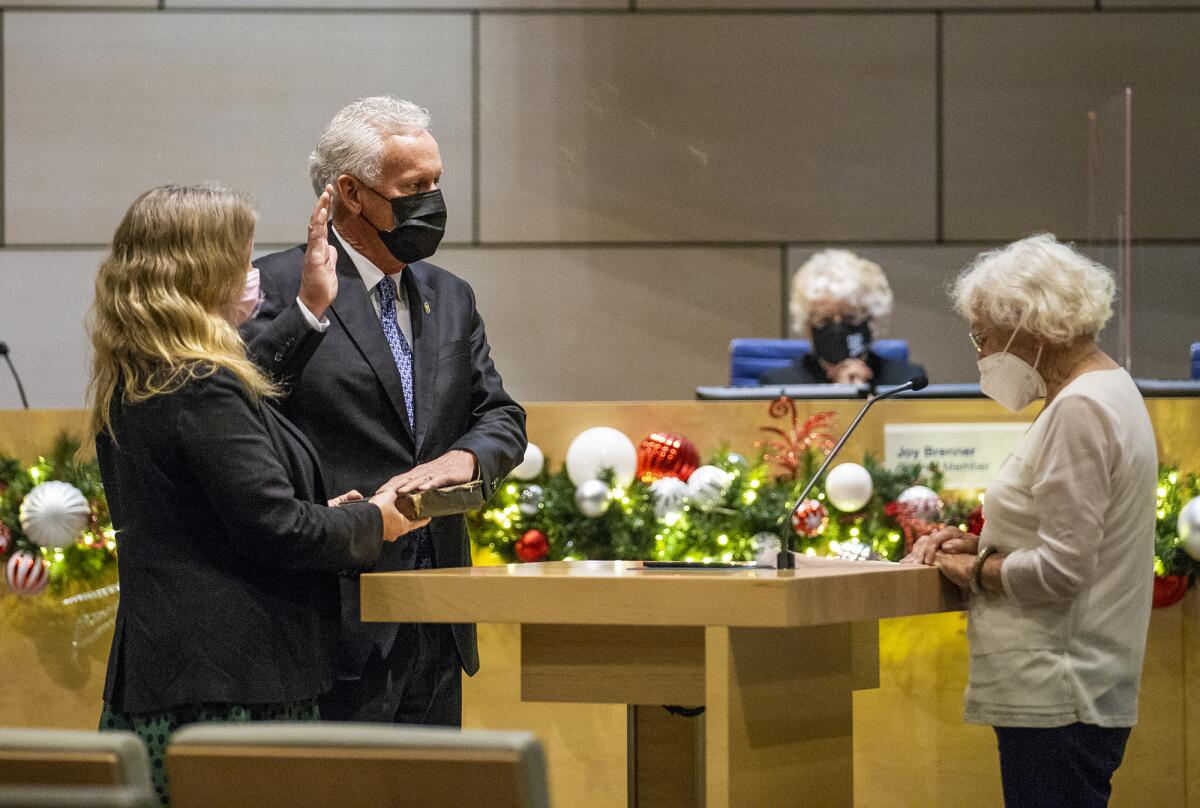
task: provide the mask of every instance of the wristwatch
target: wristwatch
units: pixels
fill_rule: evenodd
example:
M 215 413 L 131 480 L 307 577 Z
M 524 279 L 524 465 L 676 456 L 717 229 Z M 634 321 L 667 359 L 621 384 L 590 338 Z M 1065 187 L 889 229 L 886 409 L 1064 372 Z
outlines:
M 989 545 L 980 548 L 978 552 L 971 572 L 970 581 L 970 588 L 972 593 L 978 594 L 984 591 L 982 579 L 983 566 L 988 557 L 997 552 L 997 547 Z

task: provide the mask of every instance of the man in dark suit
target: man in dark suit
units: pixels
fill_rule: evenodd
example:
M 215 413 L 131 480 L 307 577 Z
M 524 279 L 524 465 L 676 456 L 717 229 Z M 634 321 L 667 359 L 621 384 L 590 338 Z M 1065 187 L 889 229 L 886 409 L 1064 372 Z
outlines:
M 465 281 L 426 261 L 440 242 L 447 216 L 439 188 L 442 161 L 424 109 L 388 96 L 357 100 L 334 116 L 310 158 L 310 173 L 317 195 L 329 195 L 333 209 L 326 242 L 310 232 L 310 243 L 325 254 L 320 261 L 305 261 L 305 246 L 259 259 L 263 303 L 259 314 L 243 330 L 254 359 L 287 387 L 280 408 L 312 441 L 326 469 L 331 490 L 374 491 L 385 488 L 403 492 L 481 480 L 487 495 L 522 458 L 526 443 L 524 410 L 507 394 L 497 373 L 471 288 Z M 323 719 L 459 725 L 461 721 L 461 670 L 471 676 L 479 666 L 474 625 L 428 625 L 361 623 L 358 578 L 342 578 L 342 630 L 335 688 L 320 702 Z M 469 566 L 471 561 L 464 518 L 436 518 L 429 527 L 385 548 L 376 570 Z

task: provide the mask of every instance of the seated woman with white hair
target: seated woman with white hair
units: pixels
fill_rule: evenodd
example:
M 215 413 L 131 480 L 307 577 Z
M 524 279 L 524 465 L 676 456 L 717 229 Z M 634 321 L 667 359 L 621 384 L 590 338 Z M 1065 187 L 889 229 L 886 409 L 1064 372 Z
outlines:
M 1097 346 L 1096 337 L 1111 316 L 1115 284 L 1109 271 L 1049 235 L 1037 235 L 982 255 L 958 279 L 953 292 L 958 311 L 969 320 L 984 393 L 1013 412 L 1043 398 L 1045 406 L 987 487 L 984 509 L 985 525 L 979 537 L 947 527 L 919 540 L 905 561 L 936 565 L 946 578 L 969 592 L 970 665 L 964 720 L 995 727 L 1006 806 L 1105 806 L 1137 712 L 1138 691 L 1151 606 L 1157 475 L 1156 441 L 1146 407 L 1131 377 Z
M 765 385 L 805 384 L 867 384 L 871 386 L 901 384 L 925 372 L 920 366 L 883 357 L 871 350 L 872 326 L 891 312 L 893 296 L 882 267 L 847 250 L 831 249 L 814 254 L 793 277 L 790 307 L 793 334 L 810 339 L 812 350 L 789 366 L 762 374 L 759 382 Z

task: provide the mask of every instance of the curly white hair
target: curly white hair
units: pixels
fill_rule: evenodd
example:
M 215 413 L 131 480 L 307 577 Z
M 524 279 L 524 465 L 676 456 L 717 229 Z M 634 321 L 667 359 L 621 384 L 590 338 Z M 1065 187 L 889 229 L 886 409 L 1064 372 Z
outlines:
M 1012 329 L 1019 327 L 1050 342 L 1063 344 L 1082 336 L 1096 336 L 1113 315 L 1115 281 L 1111 271 L 1048 233 L 1041 233 L 1016 241 L 1002 248 L 982 253 L 960 275 L 954 284 L 951 293 L 957 311 L 971 322 L 983 318 L 995 325 Z
M 879 265 L 845 249 L 828 249 L 812 255 L 792 277 L 790 308 L 792 333 L 803 336 L 807 331 L 810 312 L 814 302 L 831 300 L 845 303 L 874 319 L 886 316 L 892 311 L 893 295 L 885 274 Z

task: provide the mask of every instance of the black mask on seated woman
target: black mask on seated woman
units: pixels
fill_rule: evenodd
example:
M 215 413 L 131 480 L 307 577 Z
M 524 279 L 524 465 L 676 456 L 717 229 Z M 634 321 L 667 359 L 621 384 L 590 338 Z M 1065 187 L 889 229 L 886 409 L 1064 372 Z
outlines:
M 833 321 L 819 327 L 811 327 L 813 348 L 816 358 L 834 365 L 848 358 L 856 358 L 865 356 L 872 338 L 869 319 L 858 323 L 841 322 Z

